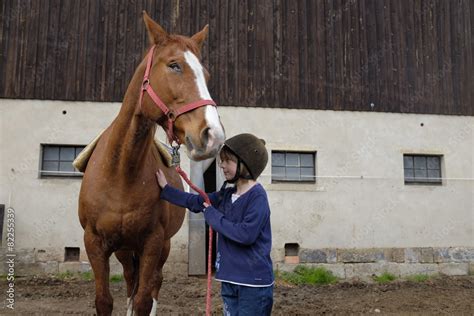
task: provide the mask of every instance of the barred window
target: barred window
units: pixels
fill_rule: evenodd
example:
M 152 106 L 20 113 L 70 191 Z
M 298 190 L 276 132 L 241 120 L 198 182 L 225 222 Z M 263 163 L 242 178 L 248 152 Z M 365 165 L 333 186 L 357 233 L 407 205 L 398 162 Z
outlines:
M 292 152 L 276 151 L 272 153 L 272 182 L 315 182 L 315 160 L 316 152 Z
M 404 158 L 404 174 L 405 184 L 442 184 L 441 167 L 441 156 L 437 155 L 421 155 L 405 154 L 403 158 Z
M 47 177 L 51 176 L 58 177 L 79 177 L 83 174 L 73 167 L 72 163 L 74 160 L 85 147 L 86 146 L 60 145 L 42 145 L 42 151 L 41 164 L 40 177 Z

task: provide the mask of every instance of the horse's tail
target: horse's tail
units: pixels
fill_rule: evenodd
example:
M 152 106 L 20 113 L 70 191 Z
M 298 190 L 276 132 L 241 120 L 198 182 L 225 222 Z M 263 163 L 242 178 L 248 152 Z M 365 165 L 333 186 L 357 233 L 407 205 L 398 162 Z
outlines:
M 134 297 L 136 294 L 138 289 L 139 283 L 139 257 L 137 253 L 135 252 L 134 251 L 132 256 L 133 266 L 133 287 L 130 299 L 131 302 L 133 302 Z

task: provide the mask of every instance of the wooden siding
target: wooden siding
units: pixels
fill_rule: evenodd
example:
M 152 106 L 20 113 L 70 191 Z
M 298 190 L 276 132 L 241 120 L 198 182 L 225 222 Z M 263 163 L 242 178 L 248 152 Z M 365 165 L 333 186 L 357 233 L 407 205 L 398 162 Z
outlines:
M 211 72 L 210 93 L 220 105 L 342 110 L 474 115 L 473 45 L 474 2 L 467 0 L 258 0 L 212 0 L 174 1 L 144 0 L 129 1 L 95 0 L 5 0 L 1 2 L 0 39 L 0 98 L 108 101 L 121 101 L 127 85 L 147 46 L 147 37 L 140 13 L 145 9 L 169 32 L 192 35 L 209 22 L 210 36 L 203 49 L 203 60 Z

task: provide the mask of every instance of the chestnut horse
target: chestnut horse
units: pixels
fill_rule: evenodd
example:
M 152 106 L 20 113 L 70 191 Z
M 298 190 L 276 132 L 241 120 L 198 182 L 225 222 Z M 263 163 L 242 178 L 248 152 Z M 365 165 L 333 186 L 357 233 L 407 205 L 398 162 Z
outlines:
M 183 189 L 181 179 L 174 169 L 165 166 L 154 144 L 154 135 L 158 124 L 171 130 L 174 139 L 185 145 L 190 160 L 200 161 L 215 156 L 226 137 L 216 109 L 207 89 L 208 74 L 200 62 L 200 50 L 207 35 L 208 27 L 190 37 L 168 34 L 144 12 L 144 20 L 153 49 L 137 68 L 127 89 L 119 114 L 103 134 L 90 158 L 83 178 L 79 200 L 79 218 L 84 231 L 85 248 L 94 273 L 96 290 L 95 304 L 98 315 L 110 315 L 113 308 L 113 300 L 109 288 L 109 258 L 113 252 L 123 266 L 127 289 L 128 314 L 134 312 L 138 315 L 156 314 L 157 300 L 162 281 L 162 268 L 170 252 L 170 239 L 181 227 L 186 211 L 159 199 L 160 191 L 155 179 L 155 173 L 159 168 L 164 171 L 171 185 Z M 178 116 L 166 115 L 164 110 L 157 103 L 156 98 L 173 113 L 180 113 L 180 109 L 187 107 L 187 112 Z M 200 104 L 193 109 L 189 109 L 190 104 Z

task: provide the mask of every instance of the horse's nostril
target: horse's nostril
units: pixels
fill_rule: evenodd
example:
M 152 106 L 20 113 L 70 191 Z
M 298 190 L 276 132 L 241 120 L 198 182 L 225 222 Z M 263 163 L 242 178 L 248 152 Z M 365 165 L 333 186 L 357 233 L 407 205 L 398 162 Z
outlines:
M 192 150 L 194 147 L 190 137 L 188 136 L 185 137 L 186 146 L 187 146 L 189 150 Z
M 203 146 L 207 146 L 206 145 L 208 142 L 209 141 L 210 129 L 211 128 L 207 127 L 203 129 L 201 133 L 201 139 Z

